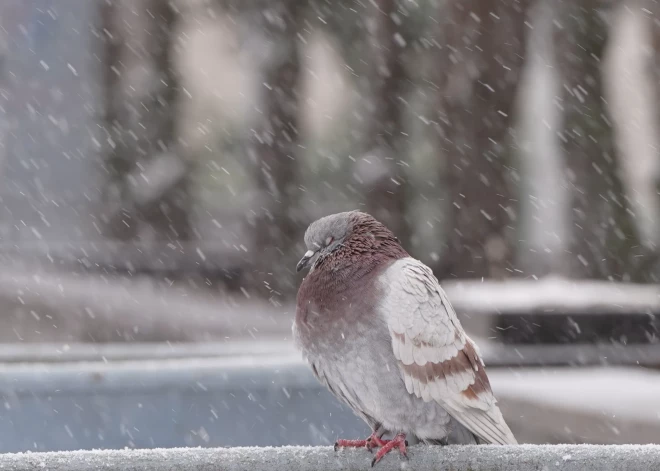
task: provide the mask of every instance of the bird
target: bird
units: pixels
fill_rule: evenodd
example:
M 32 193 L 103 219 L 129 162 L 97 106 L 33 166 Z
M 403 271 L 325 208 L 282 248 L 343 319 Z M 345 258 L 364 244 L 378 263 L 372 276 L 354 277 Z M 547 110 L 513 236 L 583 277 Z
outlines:
M 295 319 L 293 323 L 293 340 L 310 366 L 313 374 L 334 396 L 349 406 L 371 428 L 372 434 L 365 440 L 338 439 L 334 449 L 357 447 L 377 452 L 371 463 L 372 467 L 392 450 L 397 449 L 402 459 L 406 459 L 409 442 L 433 445 L 462 444 L 518 444 L 504 419 L 493 393 L 478 348 L 465 332 L 445 292 L 429 267 L 409 255 L 396 237 L 388 228 L 366 212 L 356 210 L 328 215 L 311 223 L 304 234 L 306 252 L 297 264 L 296 271 L 309 269 L 297 292 Z

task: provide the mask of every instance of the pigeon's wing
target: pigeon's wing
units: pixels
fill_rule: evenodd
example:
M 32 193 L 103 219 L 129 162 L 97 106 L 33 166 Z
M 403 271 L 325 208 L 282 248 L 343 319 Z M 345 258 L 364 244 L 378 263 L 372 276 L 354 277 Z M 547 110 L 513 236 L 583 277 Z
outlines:
M 422 263 L 411 258 L 405 258 L 396 262 L 385 271 L 382 279 L 386 293 L 380 306 L 389 328 L 393 350 L 408 392 L 422 398 L 425 402 L 437 401 L 459 422 L 485 442 L 497 444 L 517 444 L 516 440 L 503 418 L 493 394 L 482 362 L 475 345 L 464 332 L 448 299 L 431 270 Z

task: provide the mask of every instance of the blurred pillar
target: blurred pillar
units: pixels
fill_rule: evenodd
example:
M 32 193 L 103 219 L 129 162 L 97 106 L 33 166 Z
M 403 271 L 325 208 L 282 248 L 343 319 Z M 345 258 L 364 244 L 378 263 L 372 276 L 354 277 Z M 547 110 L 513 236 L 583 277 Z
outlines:
M 405 172 L 406 164 L 406 148 L 402 145 L 404 126 L 404 111 L 406 90 L 409 82 L 403 60 L 403 56 L 408 50 L 404 34 L 399 30 L 405 18 L 399 11 L 398 0 L 373 0 L 366 5 L 366 22 L 368 65 L 365 76 L 368 80 L 366 91 L 368 97 L 365 101 L 368 121 L 366 143 L 367 152 L 356 162 L 355 176 L 361 186 L 367 211 L 390 228 L 404 245 L 408 246 L 410 235 L 409 227 L 406 222 L 407 192 L 408 186 Z
M 299 190 L 299 123 L 301 83 L 301 63 L 298 45 L 303 11 L 306 3 L 297 0 L 283 0 L 269 3 L 267 8 L 259 9 L 257 15 L 258 21 L 250 25 L 253 29 L 248 34 L 264 35 L 262 47 L 268 48 L 269 53 L 261 69 L 263 85 L 259 106 L 260 116 L 254 128 L 248 151 L 253 177 L 256 182 L 259 198 L 253 225 L 249 228 L 257 254 L 255 260 L 262 271 L 273 274 L 280 291 L 294 292 L 295 259 L 302 253 L 302 233 L 304 226 L 297 201 Z
M 519 139 L 518 158 L 521 175 L 519 239 L 517 263 L 526 277 L 542 277 L 550 274 L 568 275 L 567 253 L 567 234 L 571 215 L 565 179 L 564 159 L 557 132 L 563 123 L 562 113 L 557 104 L 557 98 L 562 92 L 556 64 L 553 34 L 556 7 L 555 0 L 539 0 L 530 9 L 529 20 L 531 28 L 527 48 L 526 60 L 515 117 Z
M 105 170 L 108 180 L 105 190 L 105 206 L 103 219 L 106 231 L 111 237 L 127 240 L 142 236 L 147 228 L 151 230 L 151 237 L 168 240 L 185 240 L 191 236 L 190 220 L 191 203 L 189 184 L 189 166 L 178 152 L 176 103 L 180 89 L 173 61 L 177 14 L 170 2 L 162 0 L 103 0 L 100 4 L 103 74 Z
M 610 41 L 602 64 L 605 98 L 612 120 L 616 148 L 618 152 L 617 159 L 623 185 L 629 197 L 628 203 L 634 215 L 631 219 L 640 241 L 639 255 L 626 263 L 631 269 L 630 278 L 642 281 L 658 281 L 660 229 L 660 203 L 658 179 L 660 168 L 659 154 L 660 150 L 660 116 L 658 112 L 659 84 L 660 75 L 657 70 L 660 50 L 657 43 L 660 20 L 658 2 L 653 0 L 628 0 L 612 7 L 612 20 L 609 25 Z
M 566 161 L 566 179 L 570 190 L 572 217 L 569 263 L 571 274 L 576 277 L 612 279 L 618 281 L 630 279 L 640 246 L 636 228 L 632 220 L 630 205 L 622 184 L 612 136 L 613 132 L 604 97 L 601 62 L 608 35 L 606 11 L 600 10 L 598 0 L 576 2 L 568 0 L 561 2 L 557 9 L 558 15 L 554 30 L 554 39 L 563 91 L 561 103 L 564 113 L 564 121 L 559 133 Z
M 660 0 L 640 0 L 645 8 L 641 11 L 648 15 L 650 33 L 651 49 L 651 72 L 650 70 L 652 89 L 654 93 L 651 106 L 655 114 L 655 120 L 656 126 L 660 121 Z M 656 234 L 655 242 L 656 246 L 654 257 L 648 257 L 648 260 L 644 267 L 647 272 L 650 279 L 654 282 L 659 282 L 660 276 L 660 234 Z M 652 176 L 655 182 L 656 196 L 660 194 L 660 161 L 656 161 L 656 170 Z M 656 224 L 660 224 L 660 214 L 655 214 Z M 656 149 L 656 159 L 660 159 L 660 150 Z M 660 130 L 656 130 L 655 137 L 660 136 Z
M 490 277 L 499 278 L 516 274 L 512 261 L 516 239 L 519 175 L 512 158 L 511 118 L 525 52 L 525 21 L 528 4 L 527 0 L 498 1 L 470 0 L 451 0 L 442 8 L 444 39 L 442 46 L 441 104 L 440 129 L 443 151 L 446 159 L 441 178 L 449 196 L 450 223 L 447 229 L 448 244 L 438 276 L 443 277 Z
M 9 37 L 3 21 L 5 11 L 12 4 L 8 5 L 0 5 L 0 176 L 4 171 L 6 155 L 7 142 L 6 138 L 9 118 L 7 109 L 9 102 L 9 98 L 7 78 L 7 65 L 9 53 Z M 2 234 L 2 229 L 0 226 L 0 234 Z

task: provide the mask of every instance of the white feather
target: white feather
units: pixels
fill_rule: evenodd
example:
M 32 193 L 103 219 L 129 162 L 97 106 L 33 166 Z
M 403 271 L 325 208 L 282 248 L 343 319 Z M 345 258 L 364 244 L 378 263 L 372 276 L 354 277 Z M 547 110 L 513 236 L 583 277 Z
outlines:
M 405 341 L 400 347 L 400 359 L 404 365 L 410 365 L 414 363 L 413 350 L 413 346 L 411 341 Z
M 421 389 L 421 396 L 424 401 L 424 402 L 428 402 L 432 400 L 430 388 L 428 384 L 422 384 L 420 385 Z
M 421 366 L 425 365 L 427 363 L 427 359 L 426 359 L 424 350 L 421 348 L 417 347 L 412 349 L 413 359 L 414 359 L 414 363 Z
M 472 394 L 462 394 L 477 381 L 476 375 L 482 362 L 474 345 L 465 334 L 452 306 L 430 269 L 420 262 L 411 258 L 404 258 L 391 265 L 382 275 L 381 280 L 387 293 L 380 306 L 380 311 L 390 330 L 394 355 L 404 366 L 400 369 L 408 392 L 426 401 L 435 400 L 460 423 L 486 442 L 504 444 L 516 442 L 500 411 L 490 390 L 480 391 L 476 397 Z M 406 372 L 406 367 L 415 364 L 423 366 L 429 362 L 439 365 L 462 354 L 468 342 L 475 350 L 478 358 L 469 358 L 471 367 L 460 371 L 445 372 L 444 376 L 437 377 L 427 384 L 423 384 Z

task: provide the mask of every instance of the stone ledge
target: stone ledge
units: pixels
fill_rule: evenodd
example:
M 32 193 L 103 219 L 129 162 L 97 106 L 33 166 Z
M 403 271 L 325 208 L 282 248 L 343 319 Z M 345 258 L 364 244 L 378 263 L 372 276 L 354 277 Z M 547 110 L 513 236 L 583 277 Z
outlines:
M 371 456 L 366 450 L 345 450 L 335 453 L 331 447 L 296 447 L 266 448 L 247 447 L 243 448 L 185 448 L 138 450 L 85 451 L 50 453 L 28 453 L 0 455 L 0 469 L 11 469 L 15 471 L 102 470 L 136 470 L 220 471 L 229 470 L 262 471 L 281 470 L 304 471 L 347 471 L 370 470 Z M 403 461 L 395 454 L 386 457 L 374 469 L 385 471 L 412 469 L 419 471 L 449 471 L 558 470 L 569 471 L 624 470 L 628 471 L 660 469 L 660 445 L 618 445 L 614 446 L 596 445 L 521 445 L 517 446 L 461 446 L 439 447 L 415 446 L 409 448 L 409 461 Z

